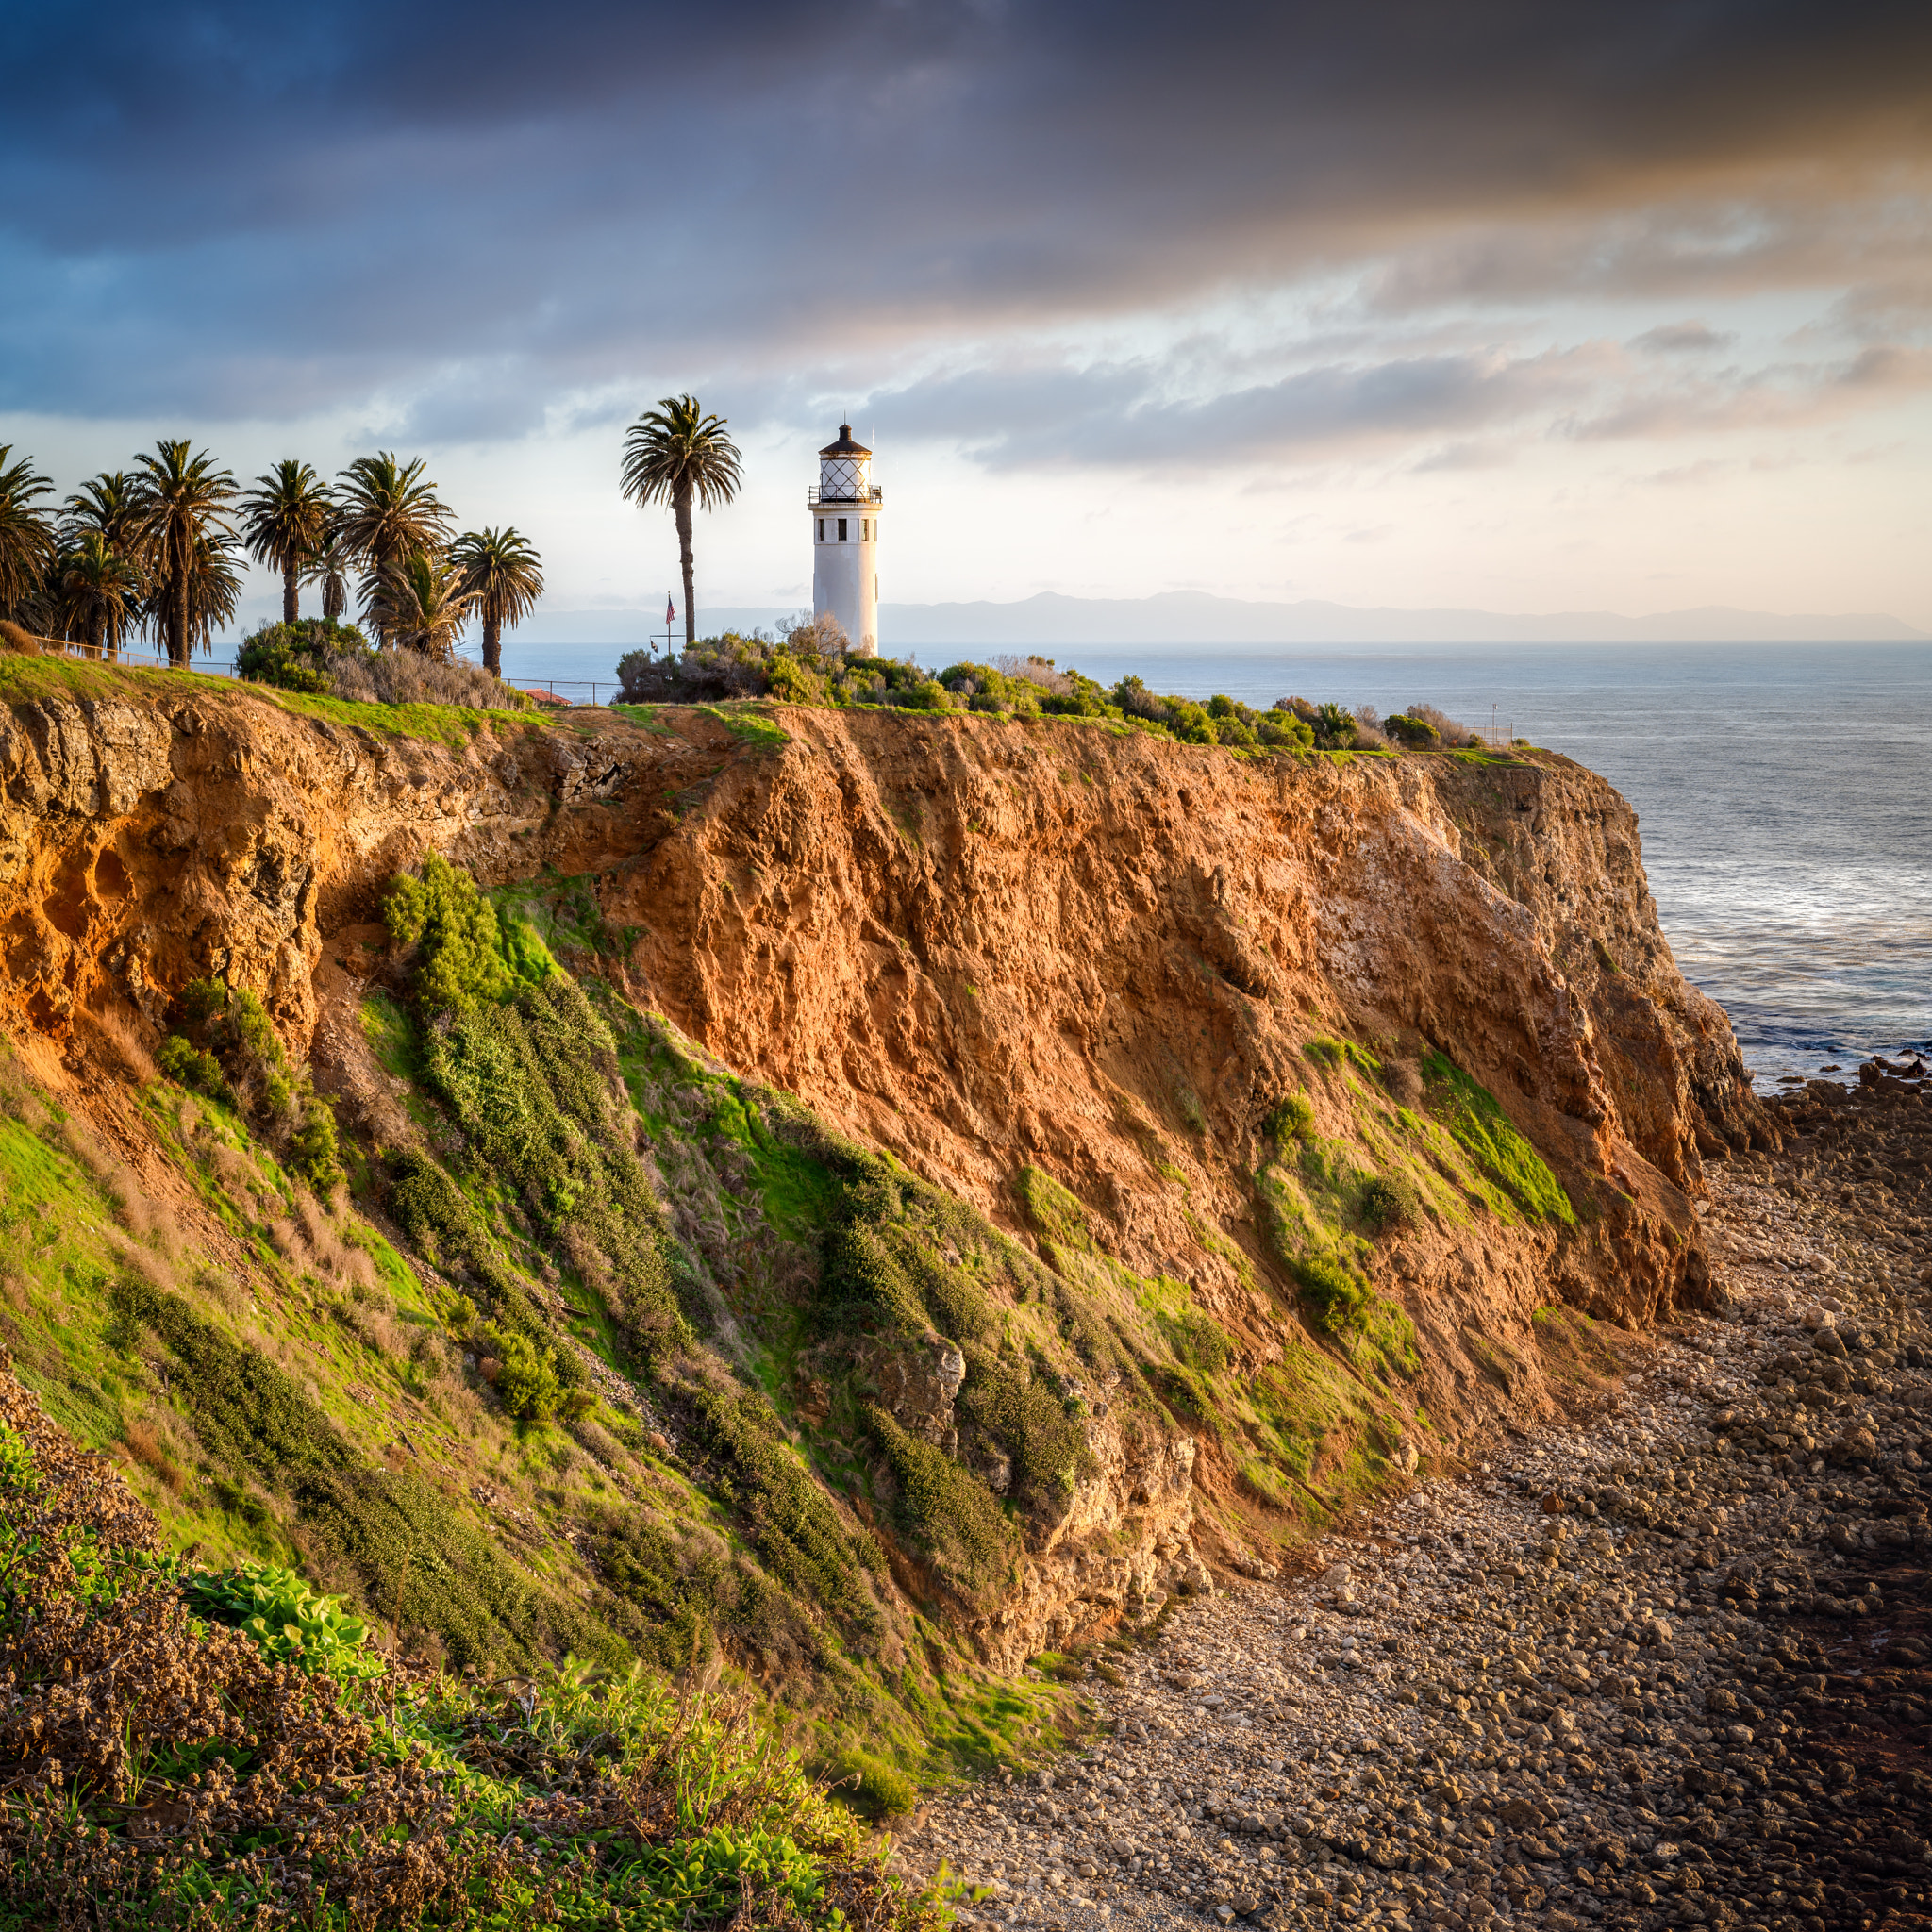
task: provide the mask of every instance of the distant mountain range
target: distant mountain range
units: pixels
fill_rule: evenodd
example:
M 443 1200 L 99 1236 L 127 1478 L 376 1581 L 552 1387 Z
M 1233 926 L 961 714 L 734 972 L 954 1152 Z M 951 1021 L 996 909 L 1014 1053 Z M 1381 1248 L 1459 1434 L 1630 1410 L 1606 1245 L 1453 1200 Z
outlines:
M 1609 611 L 1571 611 L 1525 615 L 1452 608 L 1360 608 L 1319 600 L 1270 604 L 1180 591 L 1135 599 L 1091 599 L 1043 592 L 1020 601 L 882 605 L 882 647 L 890 653 L 930 647 L 1003 649 L 1033 646 L 1147 645 L 1672 642 L 1932 641 L 1932 636 L 1882 612 L 1786 615 L 1711 606 L 1632 617 Z M 642 610 L 540 609 L 518 633 L 523 642 L 639 642 L 662 628 L 660 613 Z M 699 607 L 700 630 L 769 628 L 794 612 L 791 607 Z

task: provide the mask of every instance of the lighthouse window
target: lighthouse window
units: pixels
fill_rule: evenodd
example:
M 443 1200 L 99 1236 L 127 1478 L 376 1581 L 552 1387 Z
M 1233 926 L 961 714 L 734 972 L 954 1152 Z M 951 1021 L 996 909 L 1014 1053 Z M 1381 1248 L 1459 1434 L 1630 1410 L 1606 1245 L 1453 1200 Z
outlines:
M 841 518 L 837 520 L 838 525 L 837 533 L 838 541 L 844 541 L 848 540 L 847 519 Z
M 817 540 L 822 542 L 824 539 L 824 519 L 820 517 L 817 521 Z

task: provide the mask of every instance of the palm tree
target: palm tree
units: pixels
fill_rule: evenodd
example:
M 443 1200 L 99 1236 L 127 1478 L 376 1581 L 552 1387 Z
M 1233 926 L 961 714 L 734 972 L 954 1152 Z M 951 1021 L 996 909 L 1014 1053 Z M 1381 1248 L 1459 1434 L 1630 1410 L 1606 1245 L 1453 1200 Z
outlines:
M 138 607 L 145 586 L 142 572 L 130 559 L 114 548 L 101 529 L 86 529 L 73 546 L 62 553 L 55 568 L 53 588 L 56 618 L 63 631 L 78 630 L 91 651 L 105 648 L 110 659 L 119 656 L 127 620 Z
M 187 440 L 162 440 L 152 455 L 138 456 L 137 495 L 140 531 L 152 555 L 153 611 L 172 665 L 186 669 L 193 641 L 209 641 L 212 628 L 207 620 L 220 601 L 221 591 L 209 601 L 210 588 L 225 569 L 238 597 L 241 579 L 225 563 L 225 543 L 232 534 L 226 508 L 238 494 L 231 473 L 215 469 L 208 452 L 192 455 Z M 219 621 L 233 613 L 233 596 Z
M 326 487 L 308 464 L 289 458 L 257 479 L 257 487 L 243 498 L 242 535 L 254 560 L 279 568 L 283 580 L 283 623 L 292 625 L 299 616 L 299 578 L 304 564 L 325 545 L 334 525 L 334 503 Z
M 640 506 L 667 501 L 673 508 L 679 540 L 688 647 L 695 641 L 691 508 L 694 499 L 705 509 L 735 500 L 741 480 L 741 452 L 724 433 L 725 418 L 704 414 L 696 398 L 689 394 L 661 399 L 657 408 L 643 412 L 625 435 L 622 474 L 622 493 Z
M 434 483 L 424 477 L 425 462 L 421 458 L 402 465 L 391 452 L 357 458 L 342 472 L 337 533 L 351 554 L 368 568 L 362 588 L 366 607 L 375 608 L 384 573 L 415 554 L 441 548 L 447 541 L 453 513 L 438 499 Z
M 189 642 L 210 649 L 214 632 L 226 627 L 236 614 L 244 584 L 238 559 L 241 544 L 232 535 L 206 534 L 198 538 L 191 569 L 189 594 Z
M 450 556 L 459 571 L 462 589 L 475 598 L 475 610 L 482 623 L 484 665 L 492 675 L 501 676 L 501 632 L 506 624 L 514 628 L 531 610 L 543 590 L 541 557 L 513 526 L 465 533 L 455 543 Z
M 55 537 L 45 511 L 36 507 L 34 499 L 51 493 L 51 481 L 35 470 L 30 458 L 8 464 L 13 445 L 0 443 L 0 614 L 10 615 L 39 593 L 55 553 Z
M 476 608 L 476 593 L 465 589 L 458 566 L 445 556 L 420 549 L 385 567 L 374 579 L 365 602 L 371 621 L 388 641 L 445 661 L 454 656 L 456 641 Z
M 141 534 L 142 511 L 138 480 L 125 472 L 103 472 L 87 480 L 63 505 L 63 535 L 70 547 L 90 531 L 98 531 L 114 553 L 141 567 L 142 544 Z
M 321 547 L 311 555 L 302 569 L 301 581 L 305 583 L 321 583 L 323 594 L 323 617 L 328 621 L 339 621 L 347 608 L 349 578 L 358 561 L 337 525 L 332 525 Z

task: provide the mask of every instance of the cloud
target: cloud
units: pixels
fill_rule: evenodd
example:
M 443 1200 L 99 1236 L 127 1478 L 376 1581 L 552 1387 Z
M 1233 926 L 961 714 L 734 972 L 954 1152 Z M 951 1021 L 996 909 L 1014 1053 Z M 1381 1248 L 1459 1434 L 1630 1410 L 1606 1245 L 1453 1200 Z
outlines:
M 1167 366 L 1153 359 L 1083 367 L 985 367 L 930 377 L 870 399 L 885 434 L 953 440 L 994 470 L 1102 463 L 1151 470 L 1165 466 L 1219 468 L 1291 454 L 1356 452 L 1395 441 L 1519 422 L 1587 391 L 1603 363 L 1603 351 L 1586 348 L 1515 358 L 1492 354 L 1415 356 L 1371 363 L 1335 363 L 1283 375 L 1272 381 L 1193 396 L 1166 393 Z
M 1932 391 L 1932 350 L 1886 343 L 1866 348 L 1848 361 L 1780 364 L 1657 386 L 1633 385 L 1597 413 L 1576 416 L 1563 425 L 1564 433 L 1583 442 L 1635 438 L 1658 439 L 1755 430 L 1788 430 L 1813 426 L 1870 409 L 1876 404 Z
M 1692 320 L 1657 325 L 1632 339 L 1629 347 L 1649 355 L 1671 355 L 1708 353 L 1727 346 L 1737 341 L 1735 333 L 1715 331 L 1703 322 Z
M 1926 226 L 1928 127 L 1920 109 L 1932 12 L 1894 0 L 1846 8 L 1819 0 L 1475 0 L 1447 10 L 1382 0 L 1330 10 L 1062 0 L 1029 6 L 864 0 L 828 13 L 750 0 L 727 9 L 582 0 L 535 9 L 500 0 L 328 0 L 291 11 L 236 0 L 110 0 L 96 9 L 17 7 L 0 15 L 0 65 L 20 75 L 0 137 L 10 193 L 0 225 L 0 404 L 71 411 L 189 409 L 207 417 L 307 412 L 421 392 L 424 425 L 455 424 L 468 369 L 496 372 L 473 396 L 480 423 L 527 422 L 558 397 L 681 370 L 766 381 L 833 341 L 853 357 L 1128 316 L 1352 267 L 1379 276 L 1370 307 L 1385 313 L 1576 291 L 1843 284 L 1857 247 L 1903 255 Z M 1313 391 L 1280 406 L 1322 412 Z

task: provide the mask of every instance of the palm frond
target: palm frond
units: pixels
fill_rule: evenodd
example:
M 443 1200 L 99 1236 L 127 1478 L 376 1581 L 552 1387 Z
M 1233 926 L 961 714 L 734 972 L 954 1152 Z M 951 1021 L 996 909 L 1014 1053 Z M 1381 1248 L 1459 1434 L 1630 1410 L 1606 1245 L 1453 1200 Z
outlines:
M 513 627 L 528 615 L 543 591 L 541 556 L 513 526 L 463 533 L 452 547 L 451 557 L 459 573 L 463 589 L 475 595 L 478 616 L 488 623 Z
M 447 541 L 454 515 L 437 497 L 435 484 L 425 476 L 425 462 L 420 458 L 404 464 L 390 451 L 357 458 L 341 474 L 336 532 L 352 556 L 378 575 L 387 567 L 403 562 L 410 555 L 441 548 Z
M 35 598 L 42 589 L 56 550 L 56 537 L 52 522 L 35 500 L 51 492 L 52 483 L 35 469 L 31 458 L 9 462 L 13 445 L 0 443 L 0 611 L 10 615 Z
M 656 502 L 675 503 L 681 494 L 706 508 L 734 501 L 741 481 L 740 450 L 724 432 L 726 418 L 705 412 L 695 397 L 688 394 L 661 399 L 657 408 L 643 412 L 626 433 L 622 468 L 622 493 L 641 506 Z
M 444 660 L 454 658 L 458 638 L 475 611 L 476 594 L 464 589 L 458 566 L 444 555 L 419 550 L 366 577 L 363 585 L 365 614 L 388 643 Z

